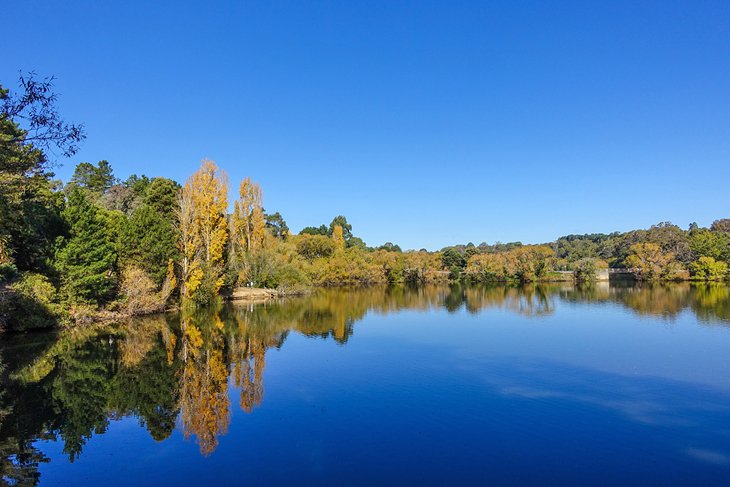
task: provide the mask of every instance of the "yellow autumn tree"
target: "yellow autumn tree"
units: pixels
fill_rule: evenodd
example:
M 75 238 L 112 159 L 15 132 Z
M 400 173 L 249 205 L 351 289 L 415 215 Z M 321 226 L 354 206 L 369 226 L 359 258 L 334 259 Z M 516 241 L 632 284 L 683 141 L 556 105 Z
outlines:
M 253 183 L 249 177 L 240 182 L 239 193 L 239 198 L 234 204 L 234 212 L 232 220 L 233 231 L 235 235 L 235 244 L 243 251 L 249 253 L 255 252 L 262 249 L 264 241 L 264 232 L 265 224 L 262 201 L 262 192 L 258 183 Z
M 228 228 L 226 214 L 228 203 L 227 199 L 228 187 L 227 175 L 210 160 L 203 160 L 201 168 L 187 180 L 181 192 L 178 213 L 180 236 L 180 249 L 182 256 L 182 288 L 184 296 L 206 300 L 219 291 L 223 283 L 223 259 L 228 237 Z
M 671 265 L 675 258 L 675 254 L 671 252 L 664 252 L 659 245 L 652 243 L 638 243 L 630 246 L 630 254 L 625 260 L 627 267 L 633 269 L 635 274 L 639 279 L 646 280 L 651 280 L 671 277 Z
M 345 244 L 343 233 L 343 229 L 341 225 L 336 225 L 333 227 L 332 238 L 338 251 L 344 250 Z
M 197 239 L 195 233 L 195 219 L 193 199 L 193 189 L 192 184 L 186 184 L 182 189 L 178 198 L 177 214 L 178 228 L 178 248 L 181 258 L 180 263 L 181 285 L 181 296 L 191 298 L 197 290 L 202 280 L 202 271 L 200 268 L 200 250 L 197 246 Z
M 264 256 L 263 252 L 265 240 L 265 221 L 262 203 L 262 194 L 260 186 L 248 177 L 240 182 L 239 197 L 234 203 L 234 210 L 230 224 L 232 239 L 230 262 L 237 271 L 239 281 L 253 282 L 257 280 L 256 275 L 260 273 Z

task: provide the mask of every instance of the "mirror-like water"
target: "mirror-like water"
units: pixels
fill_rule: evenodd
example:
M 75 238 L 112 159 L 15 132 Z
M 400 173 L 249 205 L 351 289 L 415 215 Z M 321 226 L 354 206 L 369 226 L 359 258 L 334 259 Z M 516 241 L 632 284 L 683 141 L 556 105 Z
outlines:
M 260 305 L 230 304 L 220 309 L 144 318 L 120 325 L 0 338 L 0 470 L 4 483 L 54 485 L 266 484 L 353 485 L 500 485 L 519 484 L 730 485 L 730 288 L 721 285 L 611 286 L 604 284 L 581 288 L 571 286 L 378 288 L 322 291 L 310 296 Z

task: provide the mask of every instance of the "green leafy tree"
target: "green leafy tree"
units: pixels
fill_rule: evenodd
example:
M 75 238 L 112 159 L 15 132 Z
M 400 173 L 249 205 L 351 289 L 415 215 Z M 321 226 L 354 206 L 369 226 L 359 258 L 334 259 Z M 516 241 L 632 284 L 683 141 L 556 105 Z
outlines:
M 53 251 L 53 243 L 63 230 L 60 214 L 63 202 L 62 195 L 57 194 L 58 184 L 54 181 L 45 150 L 59 151 L 66 157 L 76 153 L 78 146 L 85 136 L 82 126 L 67 123 L 62 120 L 56 108 L 57 96 L 53 91 L 53 78 L 38 79 L 32 74 L 20 77 L 20 88 L 15 94 L 0 86 L 0 240 L 4 240 L 6 249 L 19 270 L 49 273 Z
M 386 243 L 378 247 L 377 246 L 377 250 L 383 250 L 391 252 L 402 252 L 402 251 L 401 247 L 391 242 L 386 242 Z
M 715 260 L 714 258 L 705 256 L 701 257 L 695 262 L 690 265 L 695 278 L 708 281 L 717 281 L 725 279 L 728 274 L 728 265 L 724 262 Z
M 179 257 L 176 245 L 177 239 L 177 233 L 170 218 L 170 213 L 164 214 L 157 211 L 150 205 L 145 204 L 133 212 L 123 229 L 119 248 L 121 264 L 125 266 L 134 265 L 139 267 L 148 273 L 158 287 L 162 284 L 166 276 L 168 262 L 171 258 L 174 262 Z
M 56 191 L 57 185 L 48 174 L 38 174 L 27 177 L 10 177 L 6 174 L 0 174 L 0 238 L 5 238 L 9 257 L 19 270 L 50 273 L 55 239 L 63 233 L 64 227 L 60 213 L 63 207 L 63 196 Z
M 573 264 L 573 268 L 576 280 L 582 282 L 595 280 L 599 269 L 603 269 L 607 268 L 607 264 L 603 260 L 587 257 L 589 258 L 584 258 L 577 261 Z
M 723 240 L 721 234 L 702 228 L 698 228 L 691 231 L 689 236 L 690 248 L 694 254 L 698 257 L 704 256 L 719 259 L 723 249 L 722 248 Z
M 342 215 L 337 215 L 332 221 L 329 226 L 328 231 L 328 235 L 332 235 L 334 230 L 336 226 L 342 227 L 343 237 L 346 242 L 353 236 L 352 231 L 352 225 L 348 223 L 346 217 Z
M 156 177 L 145 187 L 143 203 L 148 205 L 156 211 L 170 215 L 172 214 L 177 206 L 177 199 L 181 188 L 178 183 L 170 179 L 160 177 Z
M 323 224 L 322 226 L 316 227 L 309 226 L 304 228 L 300 231 L 300 235 L 315 235 L 330 236 L 331 234 L 327 226 Z
M 685 264 L 691 262 L 693 258 L 689 243 L 688 233 L 670 222 L 663 222 L 653 226 L 647 231 L 646 238 L 647 242 L 658 244 L 664 253 L 669 253 L 674 254 L 676 260 Z
M 466 266 L 467 260 L 465 256 L 457 250 L 453 248 L 448 248 L 443 251 L 441 258 L 443 266 L 450 271 L 452 278 L 457 278 Z
M 85 191 L 77 188 L 71 190 L 66 207 L 62 214 L 69 228 L 69 233 L 65 244 L 58 254 L 57 265 L 61 275 L 63 292 L 69 301 L 96 304 L 104 302 L 112 297 L 116 284 L 116 271 L 115 267 L 117 256 L 113 239 L 108 222 L 101 213 L 102 210 L 89 201 Z
M 355 248 L 363 250 L 367 250 L 367 246 L 366 243 L 359 237 L 353 236 L 348 240 L 347 240 L 346 244 L 348 248 Z
M 71 187 L 85 188 L 94 193 L 100 195 L 112 187 L 117 181 L 113 173 L 112 167 L 108 161 L 104 160 L 98 162 L 96 166 L 90 163 L 86 162 L 79 163 L 76 167 L 70 182 Z
M 7 304 L 3 307 L 7 321 L 6 325 L 8 329 L 16 331 L 23 331 L 36 328 L 46 328 L 55 324 L 60 314 L 60 310 L 56 300 L 56 289 L 49 279 L 43 275 L 27 272 L 16 282 L 9 286 Z
M 279 212 L 276 212 L 272 214 L 265 214 L 265 226 L 274 237 L 282 239 L 285 239 L 289 232 L 289 228 L 286 223 L 282 216 Z
M 143 203 L 130 216 L 121 231 L 119 250 L 122 266 L 135 266 L 140 268 L 150 275 L 157 286 L 161 286 L 166 277 L 169 260 L 177 261 L 179 257 L 177 246 L 178 234 L 175 225 L 175 208 L 179 185 L 173 181 L 163 178 L 155 178 L 149 184 L 143 197 Z
M 631 246 L 630 250 L 631 254 L 626 258 L 626 264 L 635 271 L 638 278 L 647 280 L 651 280 L 674 277 L 675 270 L 672 265 L 676 256 L 672 253 L 663 251 L 659 245 L 654 243 L 639 243 Z
M 336 250 L 336 244 L 331 238 L 321 235 L 301 235 L 297 241 L 296 246 L 298 254 L 309 260 L 321 257 L 328 257 L 333 255 Z

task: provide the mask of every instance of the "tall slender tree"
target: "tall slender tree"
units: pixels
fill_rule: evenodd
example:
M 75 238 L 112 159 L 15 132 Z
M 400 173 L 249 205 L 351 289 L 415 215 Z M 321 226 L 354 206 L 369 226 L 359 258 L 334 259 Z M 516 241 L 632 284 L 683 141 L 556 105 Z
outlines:
M 224 253 L 228 239 L 227 219 L 226 215 L 227 207 L 228 179 L 226 173 L 218 168 L 213 161 L 204 160 L 200 169 L 189 178 L 183 188 L 180 200 L 179 219 L 181 237 L 181 251 L 183 255 L 183 271 L 185 294 L 193 297 L 202 284 L 207 284 L 203 292 L 198 292 L 198 297 L 202 300 L 206 300 L 216 293 L 223 286 Z
M 232 220 L 232 224 L 235 237 L 235 244 L 242 250 L 247 253 L 253 253 L 263 248 L 265 222 L 262 201 L 262 193 L 259 184 L 253 182 L 247 177 L 240 183 L 239 192 L 239 198 L 234 204 L 234 212 Z
M 196 246 L 195 227 L 195 219 L 193 199 L 193 190 L 191 185 L 186 184 L 182 189 L 178 198 L 176 214 L 177 219 L 178 249 L 180 255 L 181 295 L 187 298 L 191 298 L 199 285 L 202 271 L 200 271 L 200 249 Z
M 332 238 L 338 251 L 344 250 L 345 244 L 343 233 L 343 227 L 339 225 L 334 225 L 332 234 Z

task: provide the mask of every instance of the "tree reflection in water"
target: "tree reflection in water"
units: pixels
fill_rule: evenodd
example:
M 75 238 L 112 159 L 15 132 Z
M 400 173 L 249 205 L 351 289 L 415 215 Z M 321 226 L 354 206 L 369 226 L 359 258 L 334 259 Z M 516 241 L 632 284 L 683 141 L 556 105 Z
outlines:
M 65 330 L 57 334 L 53 333 L 3 337 L 0 354 L 0 474 L 6 483 L 36 484 L 38 463 L 48 460 L 32 445 L 38 439 L 60 439 L 70 460 L 76 460 L 91 436 L 105 432 L 111 420 L 134 416 L 157 442 L 168 438 L 178 423 L 186 438 L 194 438 L 202 455 L 208 455 L 217 449 L 219 437 L 228 431 L 232 414 L 228 391 L 229 383 L 238 390 L 240 408 L 249 414 L 264 401 L 264 376 L 267 349 L 282 347 L 289 333 L 332 340 L 343 346 L 353 336 L 354 325 L 368 313 L 384 314 L 404 309 L 476 313 L 492 309 L 537 319 L 554 313 L 559 302 L 619 305 L 639 314 L 670 320 L 685 312 L 694 313 L 700 323 L 730 324 L 730 288 L 721 284 L 610 285 L 599 283 L 584 286 L 560 285 L 496 286 L 405 287 L 326 290 L 306 297 L 259 305 L 228 305 L 217 308 L 149 317 L 115 325 Z

